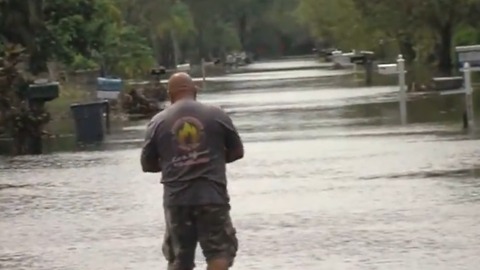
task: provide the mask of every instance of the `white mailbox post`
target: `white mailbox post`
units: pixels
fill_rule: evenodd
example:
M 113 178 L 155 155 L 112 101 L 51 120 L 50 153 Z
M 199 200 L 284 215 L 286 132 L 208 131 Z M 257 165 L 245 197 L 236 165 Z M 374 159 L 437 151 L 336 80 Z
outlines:
M 469 62 L 465 62 L 463 68 L 465 84 L 464 86 L 465 88 L 465 105 L 467 120 L 468 125 L 472 130 L 475 129 L 474 111 L 473 98 L 473 89 L 471 79 L 471 72 L 472 70 L 470 65 Z
M 462 91 L 465 95 L 465 105 L 468 127 L 475 130 L 474 110 L 473 95 L 473 90 L 471 77 L 471 73 L 476 71 L 480 71 L 480 45 L 474 45 L 472 46 L 464 46 L 456 47 L 457 57 L 458 63 L 462 66 L 461 70 L 464 75 L 464 91 Z
M 378 65 L 378 73 L 384 75 L 398 75 L 399 83 L 399 100 L 400 110 L 401 122 L 403 125 L 407 124 L 407 91 L 405 75 L 406 74 L 405 67 L 405 61 L 402 55 L 399 55 L 396 64 L 382 64 Z

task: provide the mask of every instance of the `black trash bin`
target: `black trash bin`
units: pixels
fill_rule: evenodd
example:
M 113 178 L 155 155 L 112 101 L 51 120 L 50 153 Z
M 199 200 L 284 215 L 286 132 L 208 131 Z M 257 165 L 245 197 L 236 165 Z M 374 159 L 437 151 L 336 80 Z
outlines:
M 104 133 L 103 115 L 105 111 L 107 114 L 107 122 L 108 120 L 108 102 L 104 101 L 99 101 L 97 102 L 86 103 L 80 104 L 73 104 L 70 106 L 73 116 L 75 124 L 77 142 L 87 144 L 92 144 L 104 141 L 105 131 Z M 107 127 L 108 129 L 108 122 Z

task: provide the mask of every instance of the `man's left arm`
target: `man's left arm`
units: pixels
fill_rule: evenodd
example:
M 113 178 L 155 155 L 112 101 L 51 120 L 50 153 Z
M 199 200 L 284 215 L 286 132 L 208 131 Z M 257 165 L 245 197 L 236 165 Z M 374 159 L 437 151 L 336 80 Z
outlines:
M 157 125 L 152 121 L 147 128 L 144 145 L 142 149 L 141 156 L 141 161 L 142 171 L 148 173 L 156 173 L 161 172 L 160 159 L 158 152 L 158 148 L 157 148 L 155 136 L 157 128 Z

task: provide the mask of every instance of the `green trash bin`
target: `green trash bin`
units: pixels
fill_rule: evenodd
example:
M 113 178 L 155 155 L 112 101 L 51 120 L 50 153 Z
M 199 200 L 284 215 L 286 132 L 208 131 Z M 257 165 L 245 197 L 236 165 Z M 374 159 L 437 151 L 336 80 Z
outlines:
M 103 141 L 105 136 L 105 130 L 103 120 L 104 113 L 108 114 L 107 115 L 107 129 L 109 128 L 108 121 L 109 121 L 108 116 L 109 112 L 108 103 L 107 101 L 98 101 L 94 102 L 78 104 L 73 104 L 70 106 L 73 116 L 75 124 L 76 136 L 77 142 L 85 144 L 93 144 L 98 143 Z

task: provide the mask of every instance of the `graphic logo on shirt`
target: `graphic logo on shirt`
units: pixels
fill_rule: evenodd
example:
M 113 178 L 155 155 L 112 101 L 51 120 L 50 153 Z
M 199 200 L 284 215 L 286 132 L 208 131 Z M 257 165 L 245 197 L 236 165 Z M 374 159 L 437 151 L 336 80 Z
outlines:
M 192 151 L 198 149 L 202 144 L 205 140 L 204 127 L 202 123 L 198 119 L 191 117 L 185 117 L 176 121 L 173 127 L 173 133 L 178 146 L 181 150 L 188 151 Z
M 172 160 L 173 167 L 182 167 L 208 163 L 210 160 L 209 156 L 210 150 L 206 144 L 204 126 L 199 120 L 193 117 L 184 117 L 177 120 L 173 126 L 172 131 L 176 145 L 181 151 L 174 156 Z

